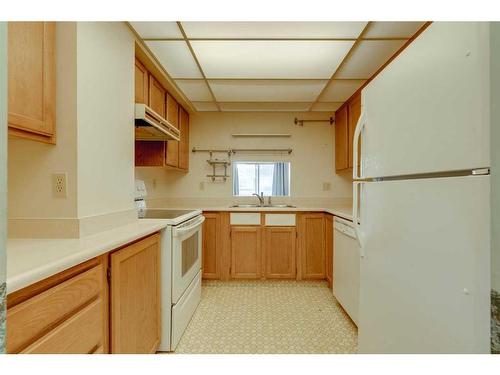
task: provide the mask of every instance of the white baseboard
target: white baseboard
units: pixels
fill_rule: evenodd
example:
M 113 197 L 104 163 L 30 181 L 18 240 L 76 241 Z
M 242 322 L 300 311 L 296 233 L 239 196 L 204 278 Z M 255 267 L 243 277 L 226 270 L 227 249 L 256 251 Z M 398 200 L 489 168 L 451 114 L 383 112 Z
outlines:
M 137 219 L 137 211 L 133 209 L 79 218 L 12 218 L 8 219 L 8 238 L 79 238 L 92 235 L 104 231 L 128 224 Z

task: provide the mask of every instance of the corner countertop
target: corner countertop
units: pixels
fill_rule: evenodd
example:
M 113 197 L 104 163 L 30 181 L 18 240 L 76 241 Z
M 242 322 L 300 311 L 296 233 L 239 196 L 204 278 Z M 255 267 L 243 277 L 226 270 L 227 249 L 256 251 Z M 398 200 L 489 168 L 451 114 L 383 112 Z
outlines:
M 90 236 L 73 239 L 42 239 L 38 238 L 26 239 L 22 238 L 16 239 L 12 238 L 7 240 L 7 293 L 11 293 L 86 261 L 165 228 L 169 224 L 169 220 L 154 219 L 138 220 L 131 223 Z M 327 207 L 221 207 L 197 207 L 198 210 L 207 211 L 254 212 L 325 212 L 352 221 L 352 207 L 348 205 L 334 205 Z M 171 209 L 188 209 L 191 207 L 167 207 Z
M 86 237 L 71 239 L 45 239 L 35 238 L 31 239 L 15 238 L 7 239 L 7 293 L 11 293 L 79 264 L 160 230 L 168 225 L 167 221 L 154 219 L 138 220 L 131 223 Z

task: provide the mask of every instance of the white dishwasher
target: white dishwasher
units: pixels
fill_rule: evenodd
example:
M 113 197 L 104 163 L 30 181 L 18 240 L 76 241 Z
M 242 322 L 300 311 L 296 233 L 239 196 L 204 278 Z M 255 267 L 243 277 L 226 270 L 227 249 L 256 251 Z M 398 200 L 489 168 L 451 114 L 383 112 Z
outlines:
M 357 326 L 358 322 L 359 291 L 360 277 L 360 262 L 359 247 L 353 226 L 353 222 L 338 217 L 334 217 L 334 250 L 333 273 L 333 293 L 335 297 Z

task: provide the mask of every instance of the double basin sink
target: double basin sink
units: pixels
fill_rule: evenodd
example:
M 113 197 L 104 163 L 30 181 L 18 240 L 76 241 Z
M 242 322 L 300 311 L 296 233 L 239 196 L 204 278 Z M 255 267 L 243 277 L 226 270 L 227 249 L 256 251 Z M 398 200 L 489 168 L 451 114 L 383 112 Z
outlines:
M 238 204 L 230 206 L 230 208 L 295 208 L 297 207 L 293 205 L 279 204 L 264 205 L 254 204 Z

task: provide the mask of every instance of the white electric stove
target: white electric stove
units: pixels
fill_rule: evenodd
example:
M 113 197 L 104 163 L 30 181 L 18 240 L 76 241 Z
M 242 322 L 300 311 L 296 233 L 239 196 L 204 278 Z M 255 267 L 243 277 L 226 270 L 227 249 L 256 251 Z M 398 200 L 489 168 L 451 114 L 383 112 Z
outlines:
M 201 259 L 202 237 L 202 224 L 205 219 L 200 210 L 148 209 L 145 202 L 147 194 L 144 182 L 136 179 L 136 203 L 139 218 L 145 220 L 150 219 L 165 220 L 167 225 L 161 234 L 161 289 L 162 333 L 159 351 L 174 351 L 193 315 L 201 299 Z

